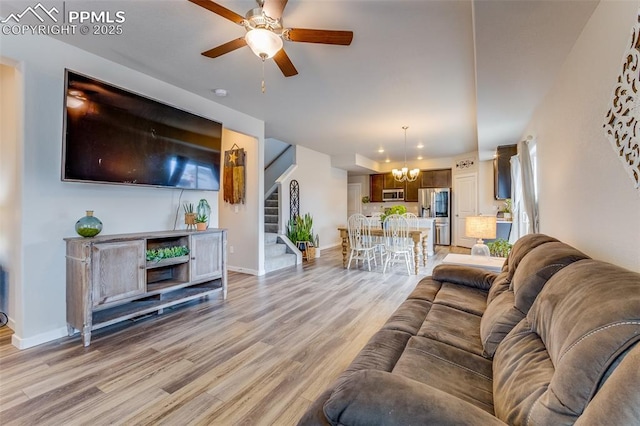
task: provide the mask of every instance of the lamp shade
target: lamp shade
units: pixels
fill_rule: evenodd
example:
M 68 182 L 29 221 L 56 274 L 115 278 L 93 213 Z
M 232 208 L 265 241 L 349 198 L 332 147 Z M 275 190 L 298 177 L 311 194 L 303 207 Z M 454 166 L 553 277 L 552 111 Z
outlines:
M 492 239 L 496 238 L 496 217 L 492 216 L 471 216 L 466 218 L 465 223 L 465 236 L 480 239 Z
M 278 35 L 271 31 L 261 28 L 249 30 L 245 36 L 245 40 L 255 55 L 263 59 L 270 58 L 274 56 L 283 46 L 283 41 Z

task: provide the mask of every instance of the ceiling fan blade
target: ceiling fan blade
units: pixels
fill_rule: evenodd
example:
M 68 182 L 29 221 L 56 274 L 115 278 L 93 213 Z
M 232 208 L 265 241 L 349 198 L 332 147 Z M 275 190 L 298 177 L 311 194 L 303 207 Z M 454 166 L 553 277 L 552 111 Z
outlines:
M 289 40 L 295 42 L 302 42 L 341 45 L 350 45 L 353 38 L 353 31 L 321 30 L 309 29 L 293 28 L 285 30 L 285 37 Z
M 298 72 L 292 63 L 290 59 L 284 50 L 285 49 L 280 49 L 274 56 L 273 58 L 276 63 L 284 75 L 286 77 L 290 77 L 298 74 Z
M 215 58 L 240 48 L 246 46 L 247 44 L 244 37 L 239 38 L 231 41 L 211 49 L 201 53 L 202 55 L 211 58 Z
M 287 3 L 287 0 L 264 0 L 263 8 L 263 12 L 269 17 L 273 19 L 281 19 L 283 11 Z
M 245 19 L 244 17 L 214 2 L 209 0 L 188 0 L 191 2 L 198 5 L 231 21 L 237 24 L 241 25 Z

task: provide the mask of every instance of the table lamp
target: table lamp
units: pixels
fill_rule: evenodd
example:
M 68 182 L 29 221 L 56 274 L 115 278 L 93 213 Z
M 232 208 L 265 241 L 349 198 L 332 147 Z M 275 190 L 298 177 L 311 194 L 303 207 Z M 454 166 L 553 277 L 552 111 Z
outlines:
M 490 257 L 490 252 L 488 246 L 484 244 L 483 239 L 492 239 L 496 238 L 496 217 L 492 216 L 471 216 L 466 218 L 465 223 L 465 235 L 468 237 L 477 238 L 477 243 L 472 247 L 471 254 L 473 256 L 481 256 Z

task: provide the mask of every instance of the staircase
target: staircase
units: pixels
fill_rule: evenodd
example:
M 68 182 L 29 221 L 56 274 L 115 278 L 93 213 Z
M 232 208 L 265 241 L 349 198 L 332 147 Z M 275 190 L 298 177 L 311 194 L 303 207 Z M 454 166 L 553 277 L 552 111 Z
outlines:
M 277 189 L 265 199 L 264 215 L 264 219 L 265 233 L 278 233 L 279 211 L 278 205 L 279 203 L 279 196 L 278 189 Z
M 278 240 L 279 206 L 279 195 L 277 189 L 265 199 L 264 215 L 265 227 L 265 272 L 269 272 L 296 265 L 297 261 L 297 255 L 293 254 L 286 244 Z
M 297 261 L 297 256 L 294 254 L 286 252 L 288 251 L 287 245 L 278 241 L 278 236 L 274 233 L 265 233 L 265 272 L 269 272 L 296 265 Z

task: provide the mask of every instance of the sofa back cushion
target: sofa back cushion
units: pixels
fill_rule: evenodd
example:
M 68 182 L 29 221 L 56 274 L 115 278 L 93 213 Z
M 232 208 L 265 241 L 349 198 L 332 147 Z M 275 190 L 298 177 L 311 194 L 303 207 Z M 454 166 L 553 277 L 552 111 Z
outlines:
M 589 257 L 574 248 L 556 240 L 549 241 L 545 238 L 538 235 L 533 240 L 536 244 L 528 243 L 519 246 L 516 254 L 520 259 L 516 270 L 509 283 L 507 272 L 501 272 L 495 280 L 488 296 L 488 306 L 482 317 L 480 331 L 484 357 L 493 357 L 497 346 L 511 330 L 528 312 L 535 299 L 550 277 L 566 266 L 576 261 Z M 522 247 L 528 247 L 527 253 Z
M 513 276 L 511 283 L 511 287 L 515 294 L 515 305 L 522 313 L 527 314 L 534 301 L 548 280 L 561 269 L 574 262 L 589 258 L 588 256 L 568 245 L 558 241 L 541 244 L 533 249 L 523 258 Z
M 547 283 L 536 299 L 526 317 L 511 331 L 497 348 L 493 363 L 494 383 L 494 407 L 496 416 L 510 424 L 571 424 L 577 420 L 597 391 L 622 353 L 640 340 L 640 274 L 606 263 L 588 259 L 575 262 L 556 273 Z M 624 406 L 629 403 L 622 391 L 616 403 Z

